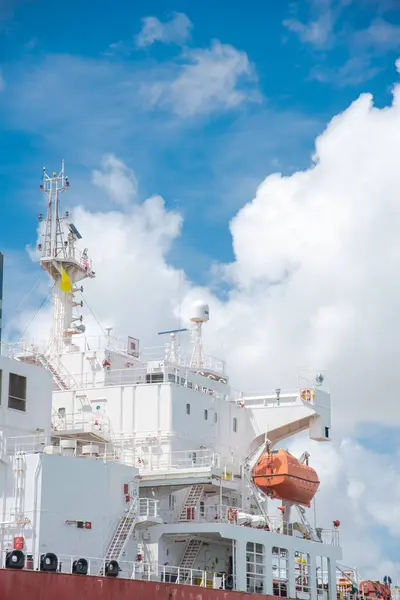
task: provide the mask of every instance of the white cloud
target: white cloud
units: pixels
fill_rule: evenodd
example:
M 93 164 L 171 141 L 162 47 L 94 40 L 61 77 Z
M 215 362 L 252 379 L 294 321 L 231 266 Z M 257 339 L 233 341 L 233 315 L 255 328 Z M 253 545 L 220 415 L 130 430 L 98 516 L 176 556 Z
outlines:
M 164 105 L 172 107 L 175 113 L 181 117 L 189 117 L 196 114 L 209 113 L 217 109 L 234 107 L 249 99 L 255 99 L 257 96 L 254 90 L 255 73 L 246 53 L 239 51 L 230 45 L 222 44 L 216 39 L 209 49 L 192 49 L 185 52 L 182 58 L 186 61 L 171 78 L 165 81 L 157 81 L 143 87 L 142 92 L 153 105 Z
M 319 473 L 321 484 L 316 497 L 316 506 L 317 526 L 331 527 L 333 520 L 338 519 L 341 523 L 339 531 L 341 544 L 344 550 L 343 563 L 358 566 L 361 576 L 366 578 L 381 579 L 386 572 L 395 580 L 400 574 L 400 563 L 399 556 L 385 550 L 390 547 L 390 542 L 397 544 L 400 537 L 399 517 L 400 491 L 400 478 L 399 455 L 376 454 L 361 446 L 353 439 L 347 438 L 328 445 L 308 441 L 303 438 L 290 445 L 290 450 L 299 457 L 306 447 L 310 453 L 310 463 Z M 382 531 L 381 540 L 374 539 L 374 528 Z M 313 522 L 313 516 L 309 515 L 310 521 Z
M 283 26 L 290 31 L 297 34 L 303 43 L 307 43 L 318 48 L 324 48 L 328 43 L 332 41 L 333 35 L 333 30 L 337 16 L 334 12 L 331 0 L 311 0 L 310 5 L 310 18 L 305 23 L 296 18 L 288 18 L 283 21 Z
M 113 155 L 106 155 L 102 162 L 102 171 L 94 170 L 92 176 L 92 180 L 94 184 L 105 189 L 111 200 L 116 204 L 122 206 L 126 206 L 132 203 L 136 197 L 138 189 L 138 185 L 137 180 L 132 170 L 127 167 L 123 162 L 119 160 Z
M 373 78 L 382 70 L 382 66 L 379 67 L 371 65 L 371 57 L 366 54 L 350 58 L 342 65 L 338 68 L 331 68 L 317 65 L 312 70 L 310 74 L 310 78 L 325 83 L 333 84 L 340 88 L 350 86 L 357 86 Z
M 121 201 L 122 190 L 127 190 L 126 212 L 90 212 L 80 207 L 73 216 L 93 257 L 97 280 L 86 284 L 85 296 L 102 325 L 114 325 L 116 333 L 140 337 L 143 342 L 157 343 L 156 332 L 177 324 L 180 295 L 184 320 L 188 317 L 190 302 L 200 296 L 210 302 L 211 320 L 205 328 L 206 351 L 227 359 L 232 385 L 249 392 L 296 386 L 297 368 L 328 369 L 332 392 L 334 445 L 320 447 L 301 437 L 293 446 L 298 454 L 308 447 L 323 483 L 316 502 L 320 525 L 341 519 L 346 562 L 360 564 L 364 576 L 380 577 L 386 571 L 395 579 L 400 576 L 400 567 L 391 556 L 387 542 L 400 537 L 399 520 L 400 478 L 398 457 L 378 456 L 360 447 L 352 437 L 354 425 L 369 421 L 394 426 L 400 423 L 398 401 L 399 311 L 400 219 L 398 157 L 400 153 L 400 86 L 396 86 L 393 105 L 382 109 L 374 108 L 371 95 L 363 95 L 343 113 L 335 117 L 317 140 L 312 167 L 285 178 L 276 173 L 260 184 L 254 199 L 241 209 L 231 223 L 235 260 L 219 269 L 220 278 L 231 285 L 227 300 L 218 299 L 208 288 L 198 288 L 168 262 L 168 254 L 181 229 L 181 217 L 167 209 L 160 197 L 151 198 L 142 204 L 132 203 L 131 173 L 115 158 L 107 160 L 96 182 Z M 376 527 L 382 531 L 381 541 L 376 537 Z M 94 326 L 88 317 L 89 330 Z
M 400 58 L 398 58 L 395 63 L 395 66 L 398 73 L 400 73 Z
M 396 49 L 399 45 L 400 27 L 382 19 L 376 19 L 371 22 L 368 28 L 356 32 L 355 36 L 355 42 L 365 46 L 369 46 L 375 49 Z
M 176 44 L 180 45 L 186 42 L 190 35 L 190 31 L 192 27 L 192 23 L 184 13 L 174 13 L 169 21 L 161 22 L 158 18 L 151 16 L 142 19 L 143 26 L 136 39 L 137 46 L 142 47 L 148 46 L 158 41 L 168 44 Z

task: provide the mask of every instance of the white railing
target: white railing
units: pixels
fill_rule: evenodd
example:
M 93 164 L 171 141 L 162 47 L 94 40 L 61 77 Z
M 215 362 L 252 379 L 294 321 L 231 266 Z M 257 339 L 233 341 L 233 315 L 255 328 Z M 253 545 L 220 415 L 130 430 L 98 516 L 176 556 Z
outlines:
M 238 402 L 242 402 L 247 407 L 257 407 L 261 406 L 266 407 L 273 407 L 282 406 L 286 407 L 299 404 L 300 400 L 301 391 L 299 388 L 294 390 L 286 390 L 278 395 L 274 392 L 251 394 L 247 393 L 238 398 Z M 311 397 L 308 403 L 312 404 L 314 399 Z
M 159 501 L 154 499 L 144 498 L 140 498 L 139 501 L 139 510 L 138 508 L 139 517 L 150 519 L 151 518 L 159 518 L 160 514 L 159 513 Z
M 112 350 L 126 354 L 127 358 L 132 355 L 127 353 L 128 347 L 128 336 L 125 338 L 117 338 L 105 335 L 95 336 L 83 336 L 77 335 L 74 339 L 70 347 L 65 349 L 65 352 L 70 353 L 86 351 L 99 351 Z M 42 340 L 21 340 L 17 342 L 1 342 L 1 354 L 10 357 L 26 357 L 34 355 L 38 353 L 45 353 L 48 347 L 48 341 Z M 150 362 L 158 362 L 161 366 L 166 360 L 167 353 L 165 344 L 164 346 L 146 347 L 141 351 L 140 360 L 145 363 Z M 196 371 L 209 370 L 221 375 L 225 374 L 226 368 L 225 361 L 211 355 L 204 355 L 203 367 L 193 369 Z M 177 368 L 191 369 L 191 358 L 189 354 L 179 358 Z
M 196 367 L 196 370 L 200 372 L 203 370 L 207 370 L 212 371 L 220 375 L 224 375 L 226 371 L 225 361 L 211 355 L 205 355 L 203 359 L 203 365 L 200 367 Z M 190 368 L 191 364 L 191 357 L 182 357 L 179 361 L 180 365 L 185 367 Z
M 159 368 L 152 368 L 147 366 L 110 370 L 104 370 L 95 380 L 92 373 L 77 373 L 71 374 L 80 389 L 110 387 L 128 385 L 147 385 L 164 383 L 175 384 L 213 397 L 219 399 L 231 400 L 230 394 L 222 393 L 212 387 L 219 384 L 209 378 L 202 377 L 184 368 L 175 367 L 170 365 L 163 365 Z
M 145 347 L 141 354 L 141 359 L 146 362 L 149 361 L 156 361 L 163 362 L 168 354 L 169 345 L 167 344 L 163 346 Z M 195 371 L 209 370 L 219 374 L 225 374 L 226 368 L 225 361 L 211 355 L 204 355 L 202 367 L 195 367 Z M 191 355 L 180 356 L 177 364 L 182 367 L 191 368 Z
M 251 514 L 245 509 L 227 505 L 215 504 L 213 505 L 201 505 L 185 506 L 184 514 L 182 514 L 182 509 L 176 510 L 160 510 L 160 515 L 164 522 L 168 524 L 177 523 L 227 523 L 255 529 L 260 529 L 294 537 L 309 539 L 307 533 L 303 533 L 298 530 L 294 523 L 289 523 L 283 522 L 281 517 L 274 515 L 269 515 L 265 518 L 256 514 Z M 338 546 L 340 545 L 339 534 L 338 530 L 331 530 L 319 529 L 317 537 L 321 543 Z
M 119 569 L 118 577 L 124 579 L 160 582 L 189 585 L 219 589 L 234 589 L 234 582 L 232 577 L 225 573 L 220 573 L 196 569 L 190 569 L 166 564 L 162 565 L 154 563 L 125 561 L 121 559 L 118 563 Z M 73 568 L 74 562 L 84 558 L 87 562 L 87 576 L 92 576 L 99 577 L 99 572 L 104 572 L 107 562 L 103 558 L 85 557 L 74 555 L 59 554 L 55 553 L 58 559 L 57 572 L 67 574 L 73 573 Z M 36 570 L 40 569 L 40 562 L 42 554 L 26 554 L 25 570 Z M 1 558 L 1 563 L 0 568 L 5 568 L 5 564 L 7 551 L 3 551 Z
M 27 454 L 46 452 L 50 452 L 49 448 L 56 449 L 57 453 L 70 455 L 72 449 L 74 455 L 81 456 L 82 444 L 88 450 L 93 445 L 93 453 L 88 452 L 88 457 L 135 466 L 142 472 L 155 471 L 162 472 L 187 469 L 196 470 L 216 468 L 221 471 L 226 479 L 231 479 L 234 473 L 240 473 L 240 460 L 235 456 L 226 457 L 221 454 L 208 449 L 199 449 L 176 451 L 167 451 L 160 454 L 145 453 L 140 449 L 129 447 L 115 443 L 98 441 L 90 442 L 75 439 L 74 449 L 69 446 L 66 451 L 63 446 L 63 439 L 71 442 L 70 438 L 63 438 L 54 432 L 51 437 L 40 434 L 28 436 L 9 437 L 6 441 L 6 452 L 9 456 L 21 451 Z
M 110 418 L 101 415 L 97 415 L 91 412 L 80 412 L 78 413 L 68 413 L 64 415 L 60 415 L 59 413 L 54 413 L 52 421 L 52 427 L 54 432 L 61 431 L 74 431 L 82 429 L 85 431 L 89 431 L 104 436 L 109 437 L 111 431 Z

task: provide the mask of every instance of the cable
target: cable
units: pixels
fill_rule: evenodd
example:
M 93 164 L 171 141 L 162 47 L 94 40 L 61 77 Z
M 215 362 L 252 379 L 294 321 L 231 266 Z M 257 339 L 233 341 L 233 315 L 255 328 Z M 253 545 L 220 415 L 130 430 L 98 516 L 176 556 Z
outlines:
M 113 350 L 115 350 L 110 337 L 104 329 L 96 317 L 94 313 L 89 305 L 87 301 L 82 294 L 82 298 L 85 304 L 89 310 L 92 316 L 98 325 L 105 337 L 109 339 L 110 344 Z
M 38 278 L 36 282 L 29 292 L 28 292 L 22 300 L 14 309 L 16 311 L 20 308 L 27 299 L 32 293 L 34 291 L 38 284 L 42 279 L 43 278 Z
M 21 334 L 20 338 L 18 339 L 17 344 L 19 343 L 34 320 L 41 309 L 45 303 L 48 298 L 50 294 L 50 292 L 48 292 L 40 304 L 38 308 L 34 314 L 26 327 Z

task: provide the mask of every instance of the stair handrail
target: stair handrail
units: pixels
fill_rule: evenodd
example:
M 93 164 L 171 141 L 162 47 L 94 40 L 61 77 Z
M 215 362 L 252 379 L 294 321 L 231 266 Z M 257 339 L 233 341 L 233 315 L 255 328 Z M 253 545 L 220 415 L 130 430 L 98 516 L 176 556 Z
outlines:
M 77 389 L 79 386 L 77 381 L 74 377 L 65 366 L 62 362 L 60 357 L 55 353 L 47 355 L 46 353 L 37 352 L 37 357 L 43 366 L 49 370 L 53 369 L 55 373 L 52 373 L 54 379 L 61 389 L 63 389 L 60 385 L 55 376 L 56 373 L 59 377 L 65 384 L 67 389 Z
M 137 522 L 139 502 L 139 492 L 136 486 L 131 497 L 131 502 L 129 508 L 126 512 L 117 522 L 114 532 L 108 545 L 107 546 L 101 568 L 100 567 L 99 575 L 103 575 L 104 565 L 109 560 L 120 560 L 123 553 L 134 528 Z M 132 518 L 132 522 L 130 524 L 124 540 L 116 556 L 111 558 L 107 557 L 111 550 L 120 538 L 122 532 L 121 530 L 117 536 L 117 532 L 123 520 Z

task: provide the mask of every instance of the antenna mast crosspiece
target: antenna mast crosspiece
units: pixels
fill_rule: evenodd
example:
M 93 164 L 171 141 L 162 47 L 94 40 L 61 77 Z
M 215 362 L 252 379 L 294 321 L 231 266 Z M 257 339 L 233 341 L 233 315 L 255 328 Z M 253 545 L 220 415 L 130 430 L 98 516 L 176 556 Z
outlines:
M 76 242 L 82 238 L 81 234 L 73 223 L 67 221 L 69 213 L 60 214 L 60 195 L 69 188 L 69 181 L 64 170 L 64 162 L 63 160 L 60 173 L 53 172 L 50 177 L 44 166 L 42 181 L 39 189 L 47 196 L 47 211 L 46 218 L 39 214 L 39 220 L 43 242 L 38 244 L 38 250 L 41 254 L 40 265 L 50 276 L 54 283 L 53 290 L 53 321 L 51 338 L 48 352 L 52 354 L 61 352 L 64 345 L 71 344 L 73 334 L 84 333 L 85 327 L 81 322 L 83 317 L 73 315 L 73 308 L 81 307 L 81 303 L 75 300 L 74 293 L 80 289 L 74 286 L 78 281 L 95 276 L 86 249 L 82 252 L 76 247 Z

